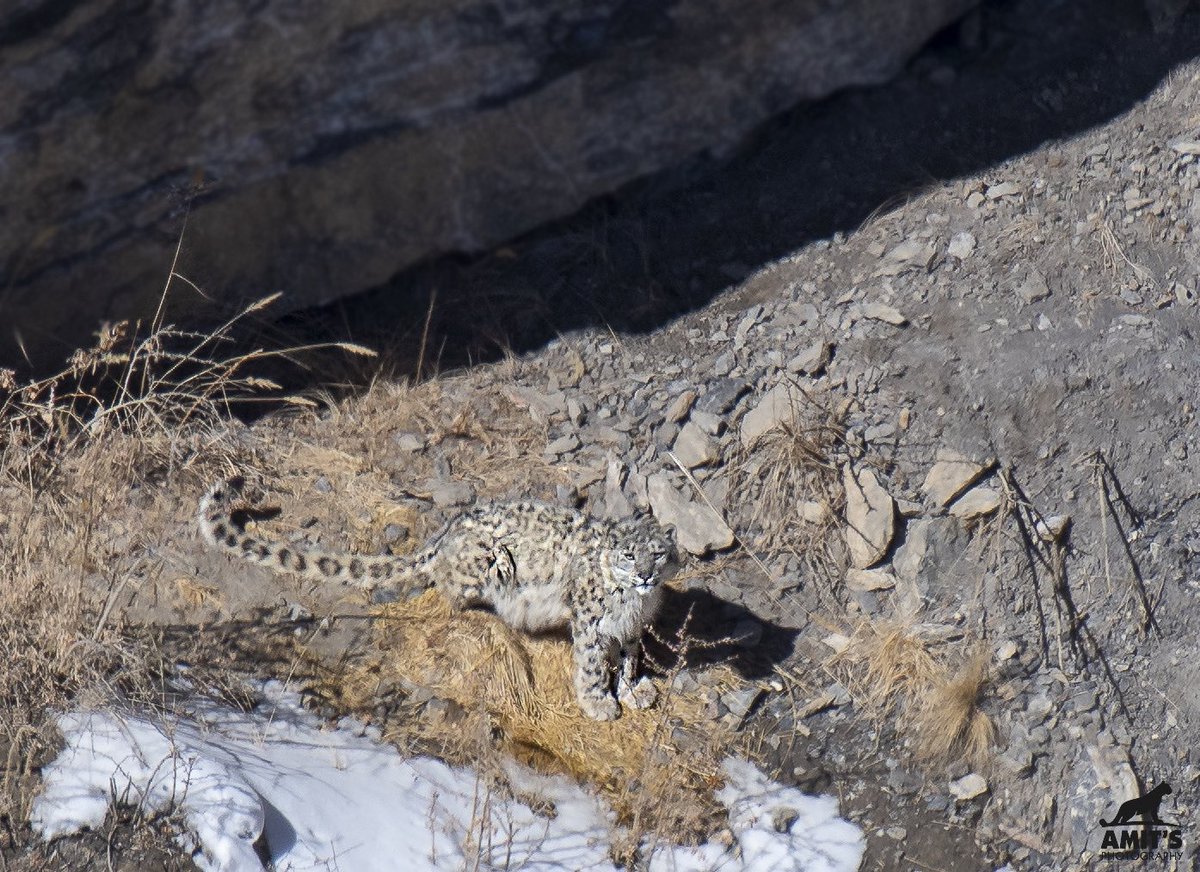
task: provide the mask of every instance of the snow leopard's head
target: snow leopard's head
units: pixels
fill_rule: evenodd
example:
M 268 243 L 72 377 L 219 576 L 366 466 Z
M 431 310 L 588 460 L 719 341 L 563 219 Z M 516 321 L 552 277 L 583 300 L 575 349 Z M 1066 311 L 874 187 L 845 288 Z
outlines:
M 676 551 L 671 533 L 661 528 L 652 517 L 642 516 L 621 521 L 616 525 L 610 564 L 613 572 L 620 583 L 643 592 L 648 592 L 670 578 L 677 568 Z

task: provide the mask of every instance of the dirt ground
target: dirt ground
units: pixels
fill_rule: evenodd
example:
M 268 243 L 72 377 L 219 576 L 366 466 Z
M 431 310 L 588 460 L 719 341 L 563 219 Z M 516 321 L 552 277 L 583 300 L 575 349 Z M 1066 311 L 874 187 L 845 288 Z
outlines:
M 1195 428 L 1200 199 L 1200 13 L 1153 26 L 1140 3 L 993 2 L 934 43 L 891 85 L 841 95 L 773 122 L 747 147 L 647 181 L 493 253 L 434 262 L 363 298 L 267 327 L 267 336 L 350 339 L 384 349 L 391 373 L 421 377 L 415 386 L 362 379 L 376 363 L 343 360 L 282 378 L 318 400 L 316 409 L 216 424 L 160 467 L 131 471 L 86 541 L 113 562 L 85 577 L 121 632 L 150 637 L 164 658 L 315 682 L 371 651 L 373 621 L 365 601 L 232 564 L 197 541 L 190 515 L 206 480 L 235 468 L 260 477 L 280 517 L 263 523 L 277 533 L 367 552 L 403 552 L 476 496 L 537 497 L 603 515 L 664 508 L 662 487 L 693 507 L 688 529 L 700 542 L 675 587 L 675 621 L 690 608 L 714 654 L 658 671 L 702 712 L 679 728 L 716 729 L 783 779 L 835 796 L 868 837 L 866 870 L 1085 869 L 1131 862 L 1100 857 L 1102 825 L 1121 803 L 1165 780 L 1174 788 L 1161 815 L 1183 827 L 1183 854 L 1145 862 L 1173 869 L 1197 867 L 1200 699 L 1197 659 L 1200 495 Z M 852 505 L 866 474 L 885 492 L 894 515 L 867 574 L 854 572 Z M 935 462 L 952 458 L 975 471 L 967 496 L 939 500 L 927 479 Z M 0 849 L 10 868 L 50 868 L 17 827 Z M 421 719 L 445 712 L 408 688 L 403 711 Z M 773 388 L 804 398 L 783 411 L 769 402 Z M 353 709 L 387 720 L 389 697 Z M 325 692 L 317 699 L 332 715 L 349 703 Z M 734 666 L 716 680 L 713 660 Z

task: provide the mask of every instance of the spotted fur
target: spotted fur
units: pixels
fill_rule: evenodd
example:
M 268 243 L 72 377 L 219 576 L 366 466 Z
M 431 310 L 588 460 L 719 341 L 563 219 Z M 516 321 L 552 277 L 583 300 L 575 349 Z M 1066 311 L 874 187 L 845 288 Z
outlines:
M 198 521 L 202 535 L 210 543 L 241 558 L 280 573 L 293 573 L 313 580 L 349 584 L 366 589 L 391 588 L 403 594 L 434 587 L 457 608 L 488 606 L 511 628 L 534 633 L 568 626 L 572 634 L 575 666 L 574 685 L 579 705 L 589 718 L 610 721 L 620 714 L 619 700 L 638 708 L 654 703 L 654 687 L 644 678 L 635 682 L 637 653 L 644 628 L 655 617 L 661 598 L 661 585 L 675 569 L 675 551 L 671 537 L 650 516 L 618 521 L 590 519 L 577 511 L 534 502 L 479 504 L 454 518 L 416 554 L 404 556 L 367 556 L 296 547 L 248 533 L 236 522 L 231 506 L 242 488 L 239 478 L 214 484 L 200 501 Z

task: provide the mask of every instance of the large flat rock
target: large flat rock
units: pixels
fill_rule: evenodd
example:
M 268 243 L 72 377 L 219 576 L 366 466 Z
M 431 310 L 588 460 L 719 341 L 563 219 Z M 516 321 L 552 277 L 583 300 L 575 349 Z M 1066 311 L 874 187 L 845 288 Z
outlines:
M 855 470 L 848 463 L 843 470 L 843 482 L 846 493 L 846 525 L 845 536 L 850 555 L 851 567 L 855 569 L 867 569 L 882 560 L 890 547 L 895 533 L 895 504 L 893 499 L 879 482 L 874 472 L 866 468 Z
M 648 497 L 654 515 L 661 524 L 674 529 L 678 545 L 689 553 L 699 556 L 730 547 L 735 542 L 735 535 L 723 519 L 707 504 L 691 500 L 675 488 L 664 473 L 656 473 L 648 478 Z

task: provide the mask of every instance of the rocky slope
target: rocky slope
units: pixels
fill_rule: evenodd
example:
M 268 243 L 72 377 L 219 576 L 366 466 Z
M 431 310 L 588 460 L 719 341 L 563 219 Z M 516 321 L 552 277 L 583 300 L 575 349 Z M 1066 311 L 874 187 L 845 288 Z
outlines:
M 366 550 L 398 550 L 476 496 L 534 496 L 609 515 L 648 510 L 676 525 L 689 559 L 675 595 L 704 618 L 693 628 L 738 669 L 732 686 L 701 661 L 669 674 L 673 686 L 702 700 L 705 719 L 809 790 L 832 792 L 869 835 L 868 869 L 1094 869 L 1105 828 L 1120 803 L 1165 780 L 1173 786 L 1161 816 L 1184 824 L 1183 869 L 1196 862 L 1189 826 L 1200 799 L 1195 645 L 1200 477 L 1195 468 L 1197 229 L 1200 225 L 1200 18 L 1171 18 L 1167 36 L 1131 4 L 1053 5 L 1028 2 L 990 6 L 978 33 L 933 47 L 896 83 L 781 120 L 735 160 L 648 184 L 474 261 L 430 264 L 335 319 L 363 339 L 370 323 L 398 344 L 422 337 L 424 373 L 493 351 L 498 336 L 515 348 L 502 360 L 409 388 L 378 384 L 315 415 L 270 418 L 222 437 L 223 451 L 266 475 L 293 535 Z M 96 534 L 131 580 L 120 601 L 124 616 L 185 632 L 226 627 L 228 651 L 246 627 L 293 627 L 332 661 L 366 644 L 344 597 L 238 568 L 202 549 L 189 525 L 195 495 L 177 481 L 124 496 L 127 514 Z M 416 698 L 418 717 L 444 717 L 449 704 L 425 692 Z
M 803 113 L 765 132 L 758 148 L 693 183 L 647 188 L 486 260 L 417 273 L 407 288 L 449 287 L 484 312 L 504 310 L 504 293 L 549 286 L 541 302 L 560 328 L 572 324 L 570 302 L 588 295 L 605 322 L 645 326 L 640 307 L 688 306 L 736 276 L 735 284 L 700 310 L 640 338 L 571 333 L 522 359 L 519 375 L 547 429 L 545 457 L 572 471 L 570 482 L 595 512 L 645 507 L 679 522 L 689 551 L 722 550 L 735 532 L 742 547 L 704 573 L 703 587 L 730 607 L 730 632 L 751 613 L 762 627 L 800 629 L 784 668 L 813 682 L 798 710 L 819 710 L 797 726 L 794 700 L 751 697 L 767 739 L 803 778 L 857 800 L 885 868 L 913 863 L 964 868 L 960 824 L 972 827 L 980 863 L 1054 869 L 1093 861 L 1114 806 L 1165 779 L 1175 786 L 1169 818 L 1186 821 L 1197 800 L 1194 736 L 1200 712 L 1189 674 L 1196 621 L 1195 326 L 1197 194 L 1198 21 L 1188 15 L 1156 30 L 1137 7 L 1116 3 L 1069 10 L 1015 4 L 988 11 L 980 38 L 936 47 L 890 88 L 835 100 L 823 114 Z M 931 769 L 913 761 L 920 738 L 863 727 L 870 715 L 827 665 L 859 621 L 903 623 L 951 660 L 985 650 L 988 678 L 979 703 L 996 727 L 990 760 Z M 596 231 L 603 216 L 607 259 L 587 261 L 575 239 Z M 454 340 L 487 344 L 479 323 L 460 325 L 447 313 L 440 326 Z M 825 465 L 769 436 L 808 437 Z M 742 717 L 746 696 L 714 704 L 715 717 Z M 941 102 L 917 96 L 928 80 L 943 83 Z M 790 478 L 777 472 L 790 461 L 803 473 Z M 578 258 L 601 277 L 579 277 Z

